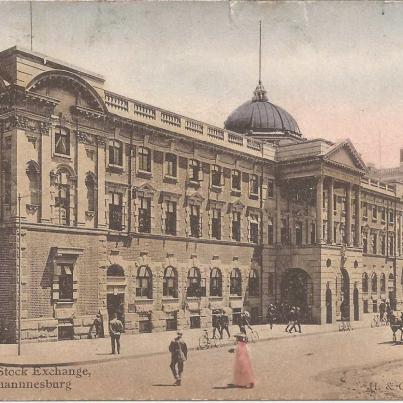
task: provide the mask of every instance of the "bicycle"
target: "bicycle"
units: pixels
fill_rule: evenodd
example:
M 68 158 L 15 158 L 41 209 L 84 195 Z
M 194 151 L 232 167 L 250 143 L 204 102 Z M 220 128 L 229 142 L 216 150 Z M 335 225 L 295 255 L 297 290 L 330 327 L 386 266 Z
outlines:
M 204 329 L 203 332 L 202 336 L 200 336 L 199 341 L 199 348 L 202 349 L 207 349 L 213 347 L 218 347 L 218 344 L 220 344 L 220 339 L 218 339 L 215 337 L 210 337 L 207 329 Z
M 245 333 L 247 337 L 248 341 L 249 342 L 254 343 L 258 341 L 259 339 L 259 335 L 257 331 L 253 329 L 249 329 L 249 331 Z

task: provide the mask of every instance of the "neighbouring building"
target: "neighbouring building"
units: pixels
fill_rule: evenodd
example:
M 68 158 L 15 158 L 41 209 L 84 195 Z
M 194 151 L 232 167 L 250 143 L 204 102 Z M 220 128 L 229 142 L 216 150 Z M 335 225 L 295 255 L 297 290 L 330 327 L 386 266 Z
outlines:
M 14 342 L 17 332 L 18 290 L 21 286 L 21 329 L 23 340 L 87 338 L 96 313 L 100 310 L 105 321 L 113 311 L 123 318 L 126 332 L 133 333 L 211 326 L 213 310 L 224 309 L 234 323 L 242 310 L 249 310 L 253 323 L 265 320 L 269 303 L 284 303 L 301 306 L 306 322 L 331 323 L 340 320 L 361 321 L 383 308 L 387 300 L 398 310 L 402 303 L 403 254 L 402 243 L 403 185 L 397 181 L 382 180 L 367 168 L 350 140 L 335 143 L 322 139 L 305 139 L 290 113 L 268 101 L 265 91 L 260 81 L 251 99 L 231 113 L 221 128 L 106 91 L 101 76 L 40 54 L 15 47 L 0 53 L 0 326 L 8 328 L 7 339 Z

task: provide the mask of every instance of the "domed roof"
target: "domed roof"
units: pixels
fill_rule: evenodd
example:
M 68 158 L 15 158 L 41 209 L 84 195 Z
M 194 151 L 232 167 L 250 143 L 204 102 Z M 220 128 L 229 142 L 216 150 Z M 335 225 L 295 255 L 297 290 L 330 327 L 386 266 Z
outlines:
M 252 100 L 246 102 L 241 105 L 230 114 L 224 124 L 226 129 L 237 132 L 241 134 L 246 134 L 250 131 L 255 132 L 268 133 L 272 132 L 296 135 L 300 137 L 302 136 L 298 125 L 295 119 L 286 111 L 280 107 L 268 101 L 266 91 L 260 81 L 255 90 Z

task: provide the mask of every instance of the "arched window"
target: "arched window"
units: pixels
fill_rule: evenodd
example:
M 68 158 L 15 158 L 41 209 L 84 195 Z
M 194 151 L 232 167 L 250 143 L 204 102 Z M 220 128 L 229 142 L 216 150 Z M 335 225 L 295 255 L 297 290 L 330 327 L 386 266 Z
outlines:
M 88 173 L 85 180 L 85 183 L 87 191 L 87 211 L 92 212 L 96 211 L 95 210 L 95 181 L 94 176 L 90 173 Z
M 56 174 L 54 174 L 54 180 L 53 184 L 55 188 L 55 192 L 54 217 L 55 222 L 61 225 L 70 225 L 71 220 L 74 215 L 74 203 L 70 203 L 74 200 L 74 189 L 71 185 L 71 172 L 66 168 L 64 167 L 57 170 Z
M 32 161 L 30 161 L 27 165 L 26 171 L 29 181 L 30 200 L 30 204 L 35 205 L 40 205 L 40 171 L 39 166 L 36 162 Z
M 222 276 L 221 271 L 217 268 L 213 268 L 210 273 L 210 296 L 214 296 L 221 297 L 222 295 Z
M 368 275 L 367 273 L 363 273 L 362 278 L 362 292 L 368 292 Z
M 122 267 L 118 265 L 114 264 L 109 267 L 107 271 L 107 277 L 124 277 L 124 271 Z
M 248 282 L 248 286 L 249 296 L 259 296 L 259 279 L 258 274 L 256 269 L 252 269 L 249 274 Z
M 138 270 L 137 275 L 136 281 L 137 281 L 136 293 L 136 297 L 142 297 L 150 299 L 152 299 L 152 276 L 149 267 L 145 266 L 140 266 Z
M 193 267 L 189 270 L 188 274 L 187 283 L 187 296 L 190 297 L 200 297 L 201 295 L 201 277 L 199 269 L 195 267 Z
M 385 274 L 382 273 L 380 277 L 380 290 L 381 292 L 385 292 L 386 290 L 386 278 Z
M 163 296 L 166 297 L 178 298 L 178 278 L 176 269 L 170 266 L 169 266 L 165 269 L 164 273 L 163 284 Z
M 372 292 L 377 292 L 377 275 L 374 273 L 373 272 L 371 279 L 371 288 Z
M 230 295 L 234 295 L 241 296 L 242 290 L 242 281 L 240 271 L 238 268 L 234 268 L 231 272 L 230 277 Z

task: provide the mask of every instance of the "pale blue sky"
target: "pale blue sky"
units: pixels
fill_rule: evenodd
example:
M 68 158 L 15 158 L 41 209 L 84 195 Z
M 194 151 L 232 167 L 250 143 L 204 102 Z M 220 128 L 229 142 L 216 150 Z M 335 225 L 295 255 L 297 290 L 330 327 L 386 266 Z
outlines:
M 104 75 L 108 89 L 221 127 L 227 115 L 240 104 L 250 98 L 258 80 L 258 21 L 262 18 L 263 30 L 263 81 L 271 101 L 283 107 L 295 117 L 306 138 L 321 137 L 333 140 L 350 137 L 367 162 L 391 166 L 398 164 L 398 148 L 403 147 L 403 3 L 365 2 L 321 2 L 231 2 L 180 2 L 124 2 L 104 3 L 34 2 L 34 50 Z M 29 47 L 29 3 L 0 3 L 0 50 L 16 45 Z

